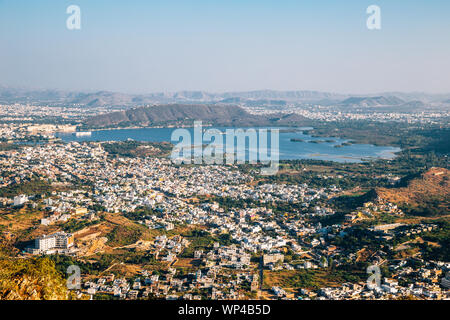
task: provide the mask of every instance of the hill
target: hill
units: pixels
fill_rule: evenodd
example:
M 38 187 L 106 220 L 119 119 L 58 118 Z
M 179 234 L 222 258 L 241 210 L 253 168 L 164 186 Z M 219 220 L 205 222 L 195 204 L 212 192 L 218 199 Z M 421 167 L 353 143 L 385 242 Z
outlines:
M 102 128 L 107 127 L 144 126 L 173 125 L 190 125 L 196 120 L 201 120 L 212 125 L 223 126 L 254 126 L 277 125 L 286 125 L 296 123 L 305 119 L 301 116 L 297 115 L 270 115 L 270 118 L 266 116 L 251 114 L 237 106 L 199 105 L 190 105 L 172 104 L 167 105 L 134 108 L 128 110 L 99 115 L 87 119 L 84 124 L 88 127 L 93 127 Z
M 66 286 L 66 283 L 59 272 L 57 271 L 53 262 L 46 258 L 28 259 L 22 259 L 0 258 L 0 300 L 65 300 L 69 299 L 69 293 Z
M 341 102 L 341 105 L 350 106 L 370 107 L 377 106 L 394 106 L 401 105 L 405 103 L 405 101 L 397 97 L 391 96 L 388 97 L 384 96 L 379 96 L 377 97 L 351 97 Z
M 450 214 L 450 171 L 443 168 L 433 168 L 418 177 L 414 178 L 408 182 L 406 186 L 398 188 L 380 188 L 376 189 L 377 196 L 386 201 L 394 203 L 403 208 L 409 214 L 425 216 L 444 215 Z

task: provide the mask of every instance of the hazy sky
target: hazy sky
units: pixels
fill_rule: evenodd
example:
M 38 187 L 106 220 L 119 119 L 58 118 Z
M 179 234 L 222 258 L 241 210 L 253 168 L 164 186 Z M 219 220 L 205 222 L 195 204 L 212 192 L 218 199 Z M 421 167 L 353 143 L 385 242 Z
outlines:
M 289 90 L 316 90 L 349 93 L 370 93 L 384 91 L 409 91 L 450 92 L 450 0 L 356 0 L 348 1 L 326 0 L 257 0 L 156 0 L 72 0 L 0 0 L 0 85 L 77 90 L 108 90 L 135 93 L 187 90 L 202 90 L 218 92 L 264 89 Z M 370 31 L 366 26 L 366 8 L 373 3 L 381 7 L 382 29 Z M 66 27 L 66 9 L 71 3 L 81 7 L 81 30 L 70 31 Z

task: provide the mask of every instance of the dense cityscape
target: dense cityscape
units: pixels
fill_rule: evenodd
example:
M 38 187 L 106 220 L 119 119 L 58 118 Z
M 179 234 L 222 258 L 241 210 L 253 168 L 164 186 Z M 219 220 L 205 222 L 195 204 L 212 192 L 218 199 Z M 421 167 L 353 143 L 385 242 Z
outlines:
M 359 317 L 369 313 L 388 314 L 393 306 L 405 317 L 417 316 L 418 311 L 436 312 L 450 300 L 450 87 L 449 1 L 424 0 L 394 1 L 106 1 L 0 0 L 0 249 L 0 305 L 16 314 L 25 312 L 60 317 L 70 313 L 102 318 L 108 313 L 171 319 L 277 319 L 315 314 L 325 317 Z
M 448 254 L 437 249 L 443 245 L 435 239 L 440 235 L 448 242 L 448 168 L 429 165 L 422 175 L 442 185 L 444 212 L 433 216 L 411 215 L 404 203 L 394 201 L 361 185 L 339 182 L 361 176 L 357 169 L 365 164 L 336 164 L 317 161 L 281 162 L 282 171 L 270 178 L 258 176 L 258 170 L 244 165 L 175 165 L 169 156 L 170 143 L 138 143 L 134 141 L 79 141 L 65 142 L 56 136 L 58 132 L 78 136 L 77 119 L 83 119 L 82 110 L 75 108 L 69 113 L 73 123 L 63 121 L 67 114 L 66 110 L 21 105 L 15 119 L 2 116 L 0 164 L 1 168 L 0 189 L 2 243 L 23 260 L 46 256 L 62 271 L 71 264 L 81 268 L 81 281 L 71 294 L 79 299 L 167 299 L 171 300 L 232 299 L 446 299 L 450 297 L 448 273 L 450 269 Z M 389 168 L 384 172 L 370 176 L 369 181 L 382 181 L 388 191 L 400 187 L 405 176 Z M 419 122 L 429 125 L 442 122 L 449 114 L 445 112 L 436 114 L 432 118 L 409 114 L 407 122 Z M 299 182 L 284 179 L 286 175 L 298 175 L 298 171 L 309 174 L 312 180 Z M 379 269 L 378 282 L 370 284 L 368 269 L 371 265 Z M 52 123 L 35 122 L 35 116 L 52 117 Z M 337 204 L 354 192 L 355 203 Z M 443 260 L 428 258 L 434 249 Z M 394 164 L 392 160 L 378 160 L 373 163 Z M 448 164 L 447 157 L 438 158 L 437 163 Z M 404 117 L 393 117 L 382 121 L 397 121 Z M 3 110 L 19 106 L 5 106 Z M 349 119 L 334 119 L 343 122 Z

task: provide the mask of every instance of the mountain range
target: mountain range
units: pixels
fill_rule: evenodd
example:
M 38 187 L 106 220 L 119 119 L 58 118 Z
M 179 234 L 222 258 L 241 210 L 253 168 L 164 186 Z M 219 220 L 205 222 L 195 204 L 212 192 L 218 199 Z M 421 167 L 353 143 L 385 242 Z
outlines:
M 214 93 L 202 91 L 182 91 L 170 93 L 130 94 L 106 91 L 90 92 L 75 92 L 59 90 L 34 90 L 19 88 L 0 87 L 0 103 L 8 104 L 17 103 L 33 103 L 38 104 L 98 107 L 108 106 L 117 107 L 133 107 L 160 104 L 233 104 L 250 107 L 259 106 L 284 106 L 288 104 L 316 104 L 328 106 L 353 107 L 370 107 L 385 106 L 412 107 L 417 108 L 422 107 L 426 104 L 450 104 L 450 94 L 404 93 L 396 92 L 382 93 L 374 95 L 354 95 L 312 91 L 285 91 L 265 90 L 236 92 Z

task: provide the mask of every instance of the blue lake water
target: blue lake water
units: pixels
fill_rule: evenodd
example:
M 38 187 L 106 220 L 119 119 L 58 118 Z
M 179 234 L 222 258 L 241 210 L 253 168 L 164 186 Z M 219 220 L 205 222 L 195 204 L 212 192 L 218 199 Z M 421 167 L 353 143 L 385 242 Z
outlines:
M 326 160 L 340 162 L 360 162 L 366 159 L 391 159 L 395 157 L 395 153 L 400 151 L 400 148 L 385 146 L 377 146 L 366 144 L 355 144 L 338 147 L 334 147 L 349 141 L 344 139 L 323 137 L 317 138 L 304 133 L 308 128 L 279 128 L 279 156 L 280 160 L 292 160 L 303 159 Z M 175 128 L 138 128 L 136 129 L 120 129 L 92 131 L 91 136 L 81 136 L 77 137 L 74 133 L 57 133 L 56 136 L 67 142 L 74 141 L 125 141 L 130 139 L 138 141 L 157 142 L 169 141 L 175 144 L 179 141 L 171 141 L 171 136 Z M 193 138 L 193 128 L 187 128 L 191 133 Z M 216 128 L 223 132 L 228 128 Z M 290 140 L 295 139 L 304 140 L 301 142 Z M 317 141 L 321 143 L 313 143 L 310 141 Z

